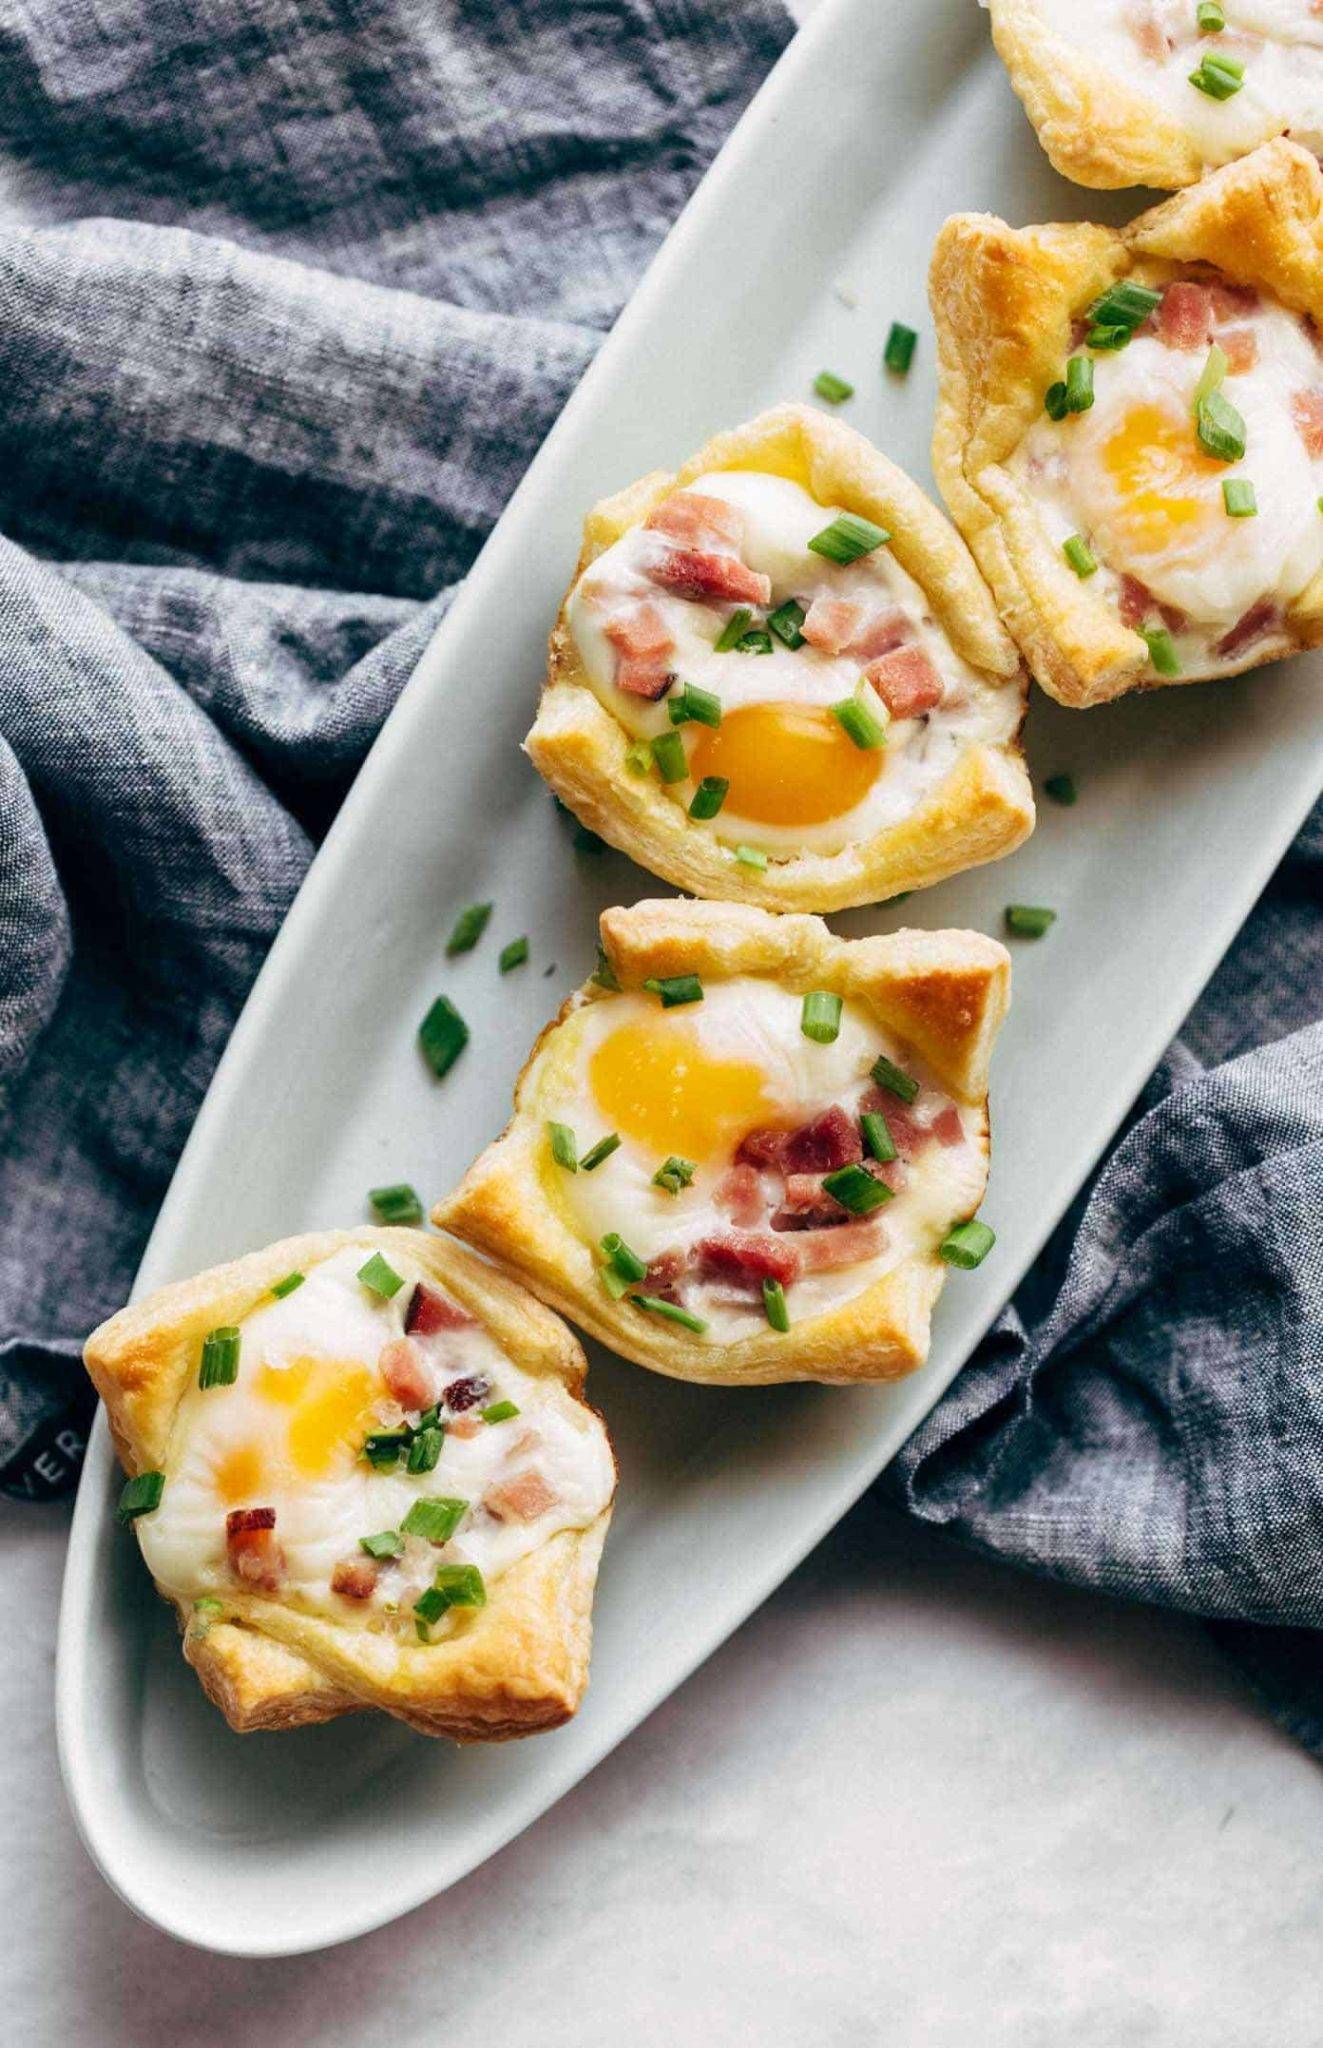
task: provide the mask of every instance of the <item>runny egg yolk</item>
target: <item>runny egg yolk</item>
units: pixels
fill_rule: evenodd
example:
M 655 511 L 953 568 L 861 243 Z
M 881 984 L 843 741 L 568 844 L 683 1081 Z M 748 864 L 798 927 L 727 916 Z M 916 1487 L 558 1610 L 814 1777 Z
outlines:
M 1212 495 L 1201 495 L 1200 487 L 1207 479 L 1225 474 L 1225 465 L 1204 454 L 1196 441 L 1193 421 L 1149 402 L 1131 407 L 1103 446 L 1102 462 L 1118 501 L 1109 516 L 1120 537 L 1142 555 L 1157 554 L 1188 537 L 1191 529 L 1214 520 L 1219 507 Z
M 733 815 L 776 826 L 812 826 L 847 814 L 862 801 L 884 766 L 884 750 L 858 748 L 827 707 L 785 702 L 747 704 L 727 712 L 717 728 L 700 728 L 690 755 L 690 773 L 695 782 L 706 776 L 720 776 L 730 783 L 726 806 Z
M 238 1444 L 226 1450 L 215 1466 L 213 1482 L 216 1495 L 228 1507 L 253 1501 L 261 1491 L 264 1480 L 264 1463 L 259 1449 L 254 1444 Z
M 706 1051 L 692 1023 L 662 1019 L 621 1025 L 598 1045 L 589 1061 L 589 1080 L 595 1100 L 610 1127 L 662 1160 L 674 1154 L 700 1163 L 731 1150 L 747 1129 L 776 1120 L 776 1112 L 762 1069 L 752 1062 L 714 1058 Z
M 290 1410 L 286 1439 L 289 1461 L 299 1475 L 313 1479 L 325 1477 L 339 1465 L 353 1462 L 369 1422 L 373 1401 L 379 1389 L 370 1370 L 358 1362 L 300 1355 L 281 1365 L 263 1364 L 255 1378 L 255 1389 L 261 1399 Z

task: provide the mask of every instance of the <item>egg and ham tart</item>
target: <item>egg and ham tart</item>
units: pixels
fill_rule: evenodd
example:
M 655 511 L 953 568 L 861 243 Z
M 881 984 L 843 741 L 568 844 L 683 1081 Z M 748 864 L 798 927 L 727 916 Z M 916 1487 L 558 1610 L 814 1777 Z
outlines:
M 1209 168 L 1220 167 L 1281 136 L 1323 155 L 1323 11 L 1314 0 L 987 0 L 993 38 L 1019 96 L 1056 170 L 1083 185 L 1104 189 L 1142 184 L 1170 190 L 1197 182 Z
M 1009 1001 L 1009 960 L 1001 945 L 976 933 L 908 931 L 849 943 L 812 916 L 776 917 L 751 907 L 656 900 L 602 915 L 602 965 L 542 1036 L 518 1083 L 513 1121 L 435 1212 L 434 1221 L 478 1246 L 618 1353 L 667 1375 L 714 1383 L 892 1380 L 926 1359 L 931 1315 L 949 1265 L 978 1265 L 993 1236 L 975 1217 L 988 1170 L 987 1076 L 990 1053 Z
M 1323 173 L 1311 154 L 1279 141 L 1143 214 L 1124 232 L 1080 224 L 1016 230 L 989 216 L 957 216 L 946 223 L 935 247 L 931 285 L 942 360 L 933 462 L 941 486 L 1039 683 L 1062 703 L 1086 707 L 1135 689 L 1229 675 L 1317 643 L 1323 632 L 1323 364 L 1316 323 L 1323 317 Z
M 235 1730 L 280 1729 L 376 1707 L 427 1733 L 464 1741 L 507 1739 L 560 1724 L 573 1713 L 587 1682 L 593 1588 L 614 1492 L 614 1464 L 602 1423 L 581 1397 L 585 1365 L 579 1344 L 551 1312 L 460 1249 L 409 1229 L 367 1229 L 294 1238 L 154 1294 L 120 1312 L 92 1334 L 84 1354 L 129 1478 L 120 1501 L 158 1588 L 180 1616 L 184 1654 Z
M 855 431 L 806 407 L 784 406 L 711 441 L 676 474 L 654 473 L 591 512 L 576 577 L 551 638 L 549 674 L 526 750 L 556 793 L 584 823 L 652 871 L 694 894 L 789 910 L 837 910 L 919 887 L 1007 853 L 1033 829 L 1033 804 L 1018 739 L 1024 706 L 1024 672 L 964 544 L 920 490 Z

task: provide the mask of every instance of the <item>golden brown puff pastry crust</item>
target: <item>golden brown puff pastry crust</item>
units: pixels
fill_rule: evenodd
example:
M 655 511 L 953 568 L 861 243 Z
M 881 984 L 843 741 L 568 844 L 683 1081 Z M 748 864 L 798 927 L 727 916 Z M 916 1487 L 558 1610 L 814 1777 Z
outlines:
M 1044 530 L 1034 497 L 1009 466 L 1071 351 L 1073 321 L 1114 281 L 1127 276 L 1156 287 L 1190 266 L 1210 265 L 1234 283 L 1260 287 L 1297 313 L 1323 320 L 1323 173 L 1312 154 L 1278 140 L 1143 213 L 1123 231 L 1081 223 L 1015 229 L 990 215 L 953 215 L 938 233 L 929 285 L 939 348 L 939 388 L 932 463 L 946 502 L 992 587 L 1005 622 L 1041 686 L 1061 703 L 1081 708 L 1170 681 L 1153 673 L 1143 637 L 1121 624 L 1113 605 L 1078 579 Z M 1292 603 L 1279 632 L 1223 666 L 1231 674 L 1316 644 L 1323 635 L 1323 578 L 1316 577 Z
M 773 909 L 829 911 L 882 900 L 1001 857 L 1026 839 L 1035 822 L 1032 792 L 1018 739 L 1006 746 L 971 745 L 925 803 L 895 827 L 833 855 L 810 853 L 771 860 L 763 873 L 740 864 L 651 778 L 631 774 L 624 764 L 631 736 L 603 706 L 585 675 L 563 606 L 550 640 L 548 674 L 526 750 L 555 793 L 591 829 L 663 879 L 702 897 L 744 901 Z M 990 681 L 1024 696 L 1024 673 L 967 550 L 940 511 L 910 479 L 851 428 L 806 406 L 783 405 L 713 439 L 674 474 L 654 472 L 595 507 L 585 521 L 583 547 L 570 592 L 588 565 L 667 497 L 715 470 L 752 470 L 790 478 L 820 502 L 860 514 L 888 529 L 891 554 L 922 588 L 953 648 Z
M 381 1709 L 424 1733 L 471 1742 L 509 1739 L 559 1725 L 573 1714 L 587 1685 L 595 1581 L 610 1508 L 583 1530 L 560 1531 L 493 1581 L 485 1608 L 453 1611 L 454 1627 L 441 1641 L 417 1646 L 303 1611 L 237 1585 L 225 1599 L 225 1618 L 200 1622 L 188 1601 L 171 1596 L 183 1633 L 183 1651 L 208 1694 L 238 1732 L 289 1728 L 368 1708 Z M 525 1371 L 559 1381 L 566 1398 L 583 1406 L 584 1356 L 571 1331 L 522 1289 L 458 1246 L 409 1229 L 367 1228 L 294 1237 L 146 1296 L 102 1324 L 87 1341 L 84 1363 L 106 1407 L 116 1452 L 129 1475 L 166 1467 L 176 1408 L 196 1374 L 202 1341 L 210 1329 L 241 1321 L 289 1271 L 307 1272 L 345 1246 L 365 1244 L 410 1260 L 439 1282 Z
M 536 1043 L 516 1085 L 514 1114 L 506 1129 L 433 1212 L 433 1221 L 489 1253 L 587 1331 L 625 1357 L 667 1375 L 714 1384 L 745 1385 L 809 1379 L 843 1383 L 898 1379 L 927 1359 L 931 1314 L 947 1270 L 935 1251 L 909 1257 L 845 1303 L 781 1334 L 769 1329 L 733 1343 L 708 1342 L 610 1299 L 601 1287 L 592 1247 L 564 1221 L 545 1191 L 540 1168 L 545 1128 L 538 1094 L 542 1069 L 561 1024 L 582 1006 L 610 1000 L 613 993 L 592 980 L 572 995 Z M 908 931 L 846 942 L 813 915 L 773 916 L 752 907 L 666 900 L 607 910 L 600 925 L 604 957 L 622 991 L 638 991 L 648 979 L 696 972 L 705 984 L 736 975 L 766 976 L 797 993 L 826 989 L 863 1004 L 886 1030 L 916 1051 L 953 1098 L 982 1110 L 981 1144 L 987 1154 L 986 1094 L 991 1049 L 1010 1003 L 1010 958 L 1000 944 L 973 931 Z

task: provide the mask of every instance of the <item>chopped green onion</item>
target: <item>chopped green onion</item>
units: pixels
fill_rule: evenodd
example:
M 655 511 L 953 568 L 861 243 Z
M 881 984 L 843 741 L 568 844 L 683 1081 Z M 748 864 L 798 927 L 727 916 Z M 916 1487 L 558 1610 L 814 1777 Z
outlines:
M 676 1155 L 670 1155 L 652 1178 L 652 1184 L 661 1188 L 673 1195 L 677 1195 L 682 1189 L 692 1184 L 696 1168 L 694 1163 Z
M 433 1590 L 442 1593 L 448 1606 L 480 1607 L 486 1604 L 486 1592 L 484 1580 L 478 1567 L 472 1564 L 440 1566 L 435 1575 Z
M 767 1277 L 762 1284 L 763 1301 L 767 1320 L 772 1329 L 783 1334 L 790 1330 L 790 1320 L 782 1282 Z
M 846 1166 L 824 1176 L 822 1183 L 823 1190 L 852 1215 L 865 1216 L 893 1199 L 893 1191 L 873 1175 L 861 1163 Z
M 240 1332 L 236 1326 L 223 1326 L 215 1329 L 206 1336 L 203 1345 L 198 1383 L 201 1389 L 232 1384 L 237 1378 L 240 1350 Z
M 1226 22 L 1224 11 L 1218 0 L 1198 0 L 1197 11 L 1197 26 L 1202 33 L 1219 33 L 1225 29 Z
M 668 714 L 673 726 L 688 721 L 698 722 L 713 728 L 720 727 L 722 716 L 721 700 L 715 694 L 686 683 L 682 691 L 671 698 L 668 704 Z
M 1072 775 L 1064 772 L 1046 778 L 1043 786 L 1045 794 L 1054 802 L 1064 807 L 1070 807 L 1076 803 L 1078 795 L 1077 787 Z
M 803 996 L 801 1014 L 801 1030 L 804 1036 L 819 1044 L 830 1044 L 835 1042 L 839 1035 L 843 1002 L 840 995 L 830 991 L 810 991 Z
M 854 395 L 854 386 L 830 370 L 823 370 L 814 378 L 813 389 L 815 394 L 831 404 L 839 404 L 846 401 Z
M 419 1041 L 424 1056 L 438 1080 L 447 1074 L 469 1041 L 468 1027 L 451 1002 L 443 995 L 435 1000 L 419 1028 Z
M 388 1470 L 393 1469 L 409 1442 L 410 1432 L 402 1428 L 394 1430 L 374 1432 L 368 1435 L 364 1442 L 362 1454 L 375 1469 Z
M 708 1326 L 705 1321 L 679 1305 L 659 1297 L 640 1294 L 628 1297 L 638 1309 L 673 1322 L 695 1334 L 704 1334 Z
M 472 950 L 481 938 L 492 912 L 492 903 L 473 904 L 461 912 L 455 923 L 445 949 L 448 956 L 454 956 Z
M 440 1424 L 416 1431 L 409 1447 L 406 1470 L 411 1474 L 419 1474 L 429 1472 L 435 1468 L 442 1450 L 444 1430 Z
M 732 651 L 745 631 L 749 628 L 753 620 L 753 610 L 748 607 L 738 607 L 731 614 L 714 644 L 714 651 L 721 652 Z
M 645 980 L 643 985 L 646 990 L 658 996 L 664 1008 L 676 1007 L 703 1000 L 703 991 L 700 978 L 695 973 L 669 977 L 655 977 Z
M 625 1294 L 632 1282 L 623 1275 L 617 1272 L 610 1265 L 598 1268 L 598 1276 L 604 1289 L 613 1301 L 617 1301 Z
M 717 776 L 709 776 L 702 779 L 688 808 L 688 816 L 697 821 L 706 821 L 712 819 L 720 812 L 729 790 L 729 779 Z
M 880 1055 L 871 1069 L 871 1077 L 875 1084 L 906 1102 L 912 1102 L 919 1094 L 920 1083 L 889 1060 L 885 1055 Z
M 653 761 L 651 748 L 647 740 L 639 740 L 630 744 L 625 753 L 625 766 L 630 773 L 637 775 L 645 775 L 650 771 Z
M 1160 304 L 1161 292 L 1130 280 L 1114 283 L 1089 307 L 1086 316 L 1092 324 L 1087 339 L 1090 347 L 1115 348 L 1125 346 L 1136 330 Z M 1106 340 L 1094 340 L 1099 332 L 1106 336 Z
M 889 1163 L 898 1157 L 897 1149 L 884 1116 L 878 1112 L 863 1112 L 859 1118 L 866 1147 L 872 1157 L 880 1163 Z
M 833 715 L 856 747 L 862 750 L 875 749 L 887 745 L 887 726 L 883 717 L 878 717 L 860 697 L 854 696 L 837 702 L 830 707 Z
M 480 1411 L 483 1421 L 494 1425 L 516 1417 L 521 1412 L 517 1404 L 507 1399 L 491 1404 Z
M 597 985 L 611 992 L 620 992 L 621 985 L 600 941 L 597 946 L 597 966 L 590 979 Z
M 431 1543 L 442 1544 L 449 1541 L 468 1511 L 468 1500 L 450 1497 L 423 1497 L 414 1501 L 400 1524 L 402 1534 L 416 1535 Z
M 1091 358 L 1082 355 L 1069 358 L 1066 367 L 1066 412 L 1080 413 L 1091 408 L 1094 402 L 1093 365 Z
M 1148 646 L 1151 664 L 1157 674 L 1168 677 L 1174 677 L 1182 673 L 1179 659 L 1171 633 L 1164 628 L 1141 629 L 1141 635 Z
M 214 1596 L 203 1596 L 194 1600 L 192 1604 L 194 1612 L 208 1616 L 222 1615 L 225 1611 L 225 1606 L 222 1600 Z
M 278 1299 L 286 1298 L 304 1284 L 307 1275 L 294 1270 L 272 1286 L 270 1290 L 272 1296 Z
M 618 1134 L 611 1132 L 598 1141 L 579 1161 L 580 1169 L 586 1173 L 592 1172 L 620 1147 L 621 1140 Z
M 1188 75 L 1190 83 L 1207 96 L 1219 101 L 1227 101 L 1243 88 L 1244 66 L 1242 62 L 1220 52 L 1205 51 L 1196 69 Z
M 789 599 L 769 614 L 766 621 L 768 629 L 789 648 L 793 650 L 804 644 L 804 636 L 801 629 L 806 616 L 805 608 L 794 599 Z
M 375 1251 L 357 1272 L 357 1279 L 370 1291 L 384 1300 L 390 1300 L 404 1284 L 402 1276 L 398 1274 L 381 1253 Z
M 359 1539 L 360 1546 L 366 1554 L 377 1560 L 384 1560 L 398 1556 L 403 1549 L 403 1540 L 398 1530 L 392 1529 L 379 1532 Z
M 995 1234 L 991 1228 L 982 1222 L 972 1219 L 953 1227 L 939 1247 L 939 1254 L 946 1263 L 965 1270 L 973 1270 L 981 1264 L 995 1243 Z
M 748 655 L 769 655 L 773 652 L 772 635 L 764 628 L 755 628 L 742 635 L 735 650 Z
M 437 1427 L 439 1422 L 439 1404 L 433 1404 L 420 1413 L 418 1424 L 415 1427 L 415 1434 L 430 1428 Z
M 577 1141 L 573 1129 L 561 1122 L 548 1121 L 547 1128 L 553 1160 L 566 1171 L 573 1173 L 578 1171 Z
M 1210 348 L 1193 396 L 1193 409 L 1196 415 L 1202 402 L 1218 389 L 1226 376 L 1229 365 L 1228 357 L 1218 344 L 1214 343 Z
M 1250 480 L 1227 478 L 1222 481 L 1222 493 L 1226 512 L 1230 517 L 1241 518 L 1256 515 L 1258 510 L 1254 483 Z
M 837 515 L 829 525 L 807 542 L 809 550 L 839 565 L 847 565 L 874 551 L 891 538 L 887 531 L 866 518 L 848 512 Z
M 1045 907 L 1022 905 L 1008 905 L 1004 914 L 1007 931 L 1017 936 L 1029 938 L 1038 938 L 1044 935 L 1055 921 L 1057 914 L 1054 910 Z
M 163 1494 L 165 1482 L 164 1474 L 159 1471 L 148 1471 L 131 1478 L 122 1489 L 117 1506 L 117 1519 L 123 1525 L 144 1514 L 153 1512 L 159 1505 Z
M 687 764 L 683 742 L 678 732 L 671 730 L 657 735 L 650 742 L 652 754 L 662 781 L 666 783 L 673 783 L 684 779 L 687 773 Z
M 1117 351 L 1127 346 L 1134 334 L 1134 329 L 1127 324 L 1091 325 L 1085 335 L 1086 345 L 1092 349 L 1106 352 Z
M 394 1184 L 369 1190 L 368 1201 L 379 1223 L 386 1225 L 414 1225 L 422 1222 L 423 1210 L 420 1198 L 410 1184 Z
M 1067 399 L 1067 388 L 1064 381 L 1057 381 L 1048 387 L 1044 400 L 1044 406 L 1048 415 L 1055 423 L 1063 420 L 1068 410 Z
M 1063 543 L 1063 552 L 1068 563 L 1080 579 L 1086 579 L 1097 571 L 1098 563 L 1082 536 L 1074 534 Z
M 522 935 L 508 942 L 498 955 L 498 966 L 500 973 L 504 974 L 527 961 L 529 956 L 529 941 L 526 935 Z
M 641 1259 L 624 1241 L 618 1233 L 612 1232 L 603 1237 L 600 1242 L 602 1252 L 611 1268 L 629 1283 L 643 1279 L 647 1272 L 647 1262 Z
M 884 349 L 884 363 L 887 370 L 899 376 L 904 376 L 910 368 L 918 338 L 916 331 L 898 322 L 892 322 Z
M 741 843 L 734 850 L 734 857 L 737 862 L 760 872 L 765 871 L 768 865 L 768 855 L 763 850 Z

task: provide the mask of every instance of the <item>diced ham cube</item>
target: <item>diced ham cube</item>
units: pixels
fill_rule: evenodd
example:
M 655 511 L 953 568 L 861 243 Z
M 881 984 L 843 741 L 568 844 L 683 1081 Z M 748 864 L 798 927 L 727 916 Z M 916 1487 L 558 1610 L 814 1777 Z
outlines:
M 376 1588 L 379 1568 L 371 1558 L 363 1557 L 341 1560 L 335 1567 L 331 1579 L 331 1591 L 350 1599 L 364 1601 L 370 1599 Z
M 855 634 L 863 625 L 866 614 L 864 605 L 844 599 L 817 597 L 810 605 L 800 630 L 805 640 L 817 650 L 831 656 L 839 655 L 848 648 Z
M 276 1511 L 271 1507 L 232 1510 L 226 1517 L 226 1543 L 228 1560 L 232 1570 L 247 1585 L 263 1591 L 274 1592 L 281 1587 L 285 1571 L 284 1555 L 275 1535 Z
M 871 661 L 900 647 L 910 632 L 909 620 L 898 609 L 874 613 L 852 639 L 848 651 L 864 662 Z
M 887 1246 L 887 1229 L 879 1217 L 856 1220 L 831 1229 L 808 1231 L 796 1238 L 796 1247 L 800 1255 L 802 1270 L 805 1274 L 839 1269 L 876 1256 Z
M 964 1143 L 964 1126 L 959 1112 L 954 1104 L 948 1103 L 939 1110 L 928 1127 L 933 1138 L 944 1147 L 953 1147 Z
M 1226 280 L 1217 280 L 1210 285 L 1215 320 L 1219 322 L 1242 320 L 1259 309 L 1260 295 L 1256 287 L 1232 283 Z
M 405 1329 L 410 1335 L 425 1336 L 472 1325 L 474 1317 L 438 1289 L 420 1281 L 414 1289 L 405 1318 Z
M 765 1220 L 768 1205 L 762 1175 L 756 1166 L 746 1161 L 736 1161 L 724 1175 L 714 1191 L 714 1204 L 740 1229 L 754 1229 Z
M 448 1437 L 460 1440 L 468 1440 L 480 1434 L 485 1427 L 481 1417 L 478 1413 L 470 1411 L 446 1418 L 446 1432 Z
M 771 586 L 769 578 L 750 569 L 734 555 L 676 547 L 648 566 L 645 573 L 658 586 L 691 601 L 706 603 L 726 603 L 764 606 L 770 602 Z
M 1219 333 L 1218 343 L 1227 358 L 1228 372 L 1232 374 L 1242 374 L 1253 368 L 1258 360 L 1258 340 L 1254 329 L 1246 327 L 1233 327 Z
M 679 1282 L 685 1271 L 686 1261 L 684 1253 L 673 1249 L 657 1255 L 649 1263 L 643 1286 L 646 1292 L 667 1299 L 673 1299 Z
M 626 612 L 618 614 L 605 623 L 604 632 L 619 654 L 615 679 L 617 687 L 630 694 L 654 701 L 664 695 L 672 676 L 670 661 L 675 643 L 658 607 L 646 599 Z
M 699 1277 L 724 1279 L 742 1287 L 760 1289 L 765 1278 L 788 1284 L 794 1280 L 801 1268 L 796 1249 L 774 1235 L 731 1231 L 710 1236 L 699 1241 L 693 1248 Z
M 434 1398 L 433 1379 L 420 1348 L 409 1336 L 390 1340 L 383 1348 L 378 1360 L 378 1369 L 390 1393 L 406 1411 L 418 1411 L 430 1405 Z
M 456 1415 L 489 1400 L 492 1392 L 491 1382 L 482 1375 L 460 1377 L 445 1386 L 442 1398 L 447 1409 Z
M 489 1513 L 502 1522 L 532 1522 L 556 1505 L 558 1496 L 541 1474 L 535 1471 L 528 1471 L 488 1488 L 482 1503 Z
M 846 1213 L 835 1199 L 824 1191 L 820 1175 L 806 1173 L 789 1175 L 784 1186 L 782 1203 L 772 1218 L 772 1229 L 779 1231 L 798 1231 L 839 1226 L 844 1222 Z
M 1258 640 L 1266 636 L 1280 621 L 1276 603 L 1270 598 L 1263 598 L 1251 607 L 1216 645 L 1216 653 L 1223 658 L 1234 658 Z
M 1323 391 L 1312 389 L 1297 393 L 1292 401 L 1292 413 L 1308 453 L 1313 458 L 1323 455 Z
M 782 1154 L 783 1170 L 789 1175 L 822 1174 L 859 1161 L 862 1157 L 862 1145 L 857 1123 L 842 1107 L 832 1106 L 788 1136 Z
M 1212 329 L 1214 313 L 1212 292 L 1208 286 L 1189 281 L 1177 280 L 1166 287 L 1157 316 L 1157 332 L 1160 340 L 1169 347 L 1185 351 L 1191 351 L 1207 345 Z
M 738 552 L 744 542 L 745 518 L 739 508 L 719 497 L 683 490 L 665 499 L 646 517 L 644 529 L 661 533 L 685 547 L 703 549 L 718 543 Z
M 1155 605 L 1151 594 L 1139 580 L 1125 572 L 1121 577 L 1118 598 L 1118 605 L 1121 623 L 1128 628 L 1138 629 Z
M 870 663 L 863 672 L 865 682 L 872 687 L 895 719 L 903 720 L 919 716 L 931 710 L 942 700 L 943 686 L 940 674 L 925 651 L 915 645 L 900 648 Z
M 861 1109 L 882 1114 L 899 1155 L 906 1157 L 912 1156 L 931 1138 L 931 1129 L 923 1117 L 916 1113 L 914 1106 L 903 1102 L 889 1091 L 874 1088 L 867 1091 L 861 1103 Z
M 773 1127 L 758 1127 L 747 1132 L 741 1140 L 736 1153 L 737 1163 L 746 1163 L 783 1172 L 786 1148 L 792 1134 L 788 1129 Z

